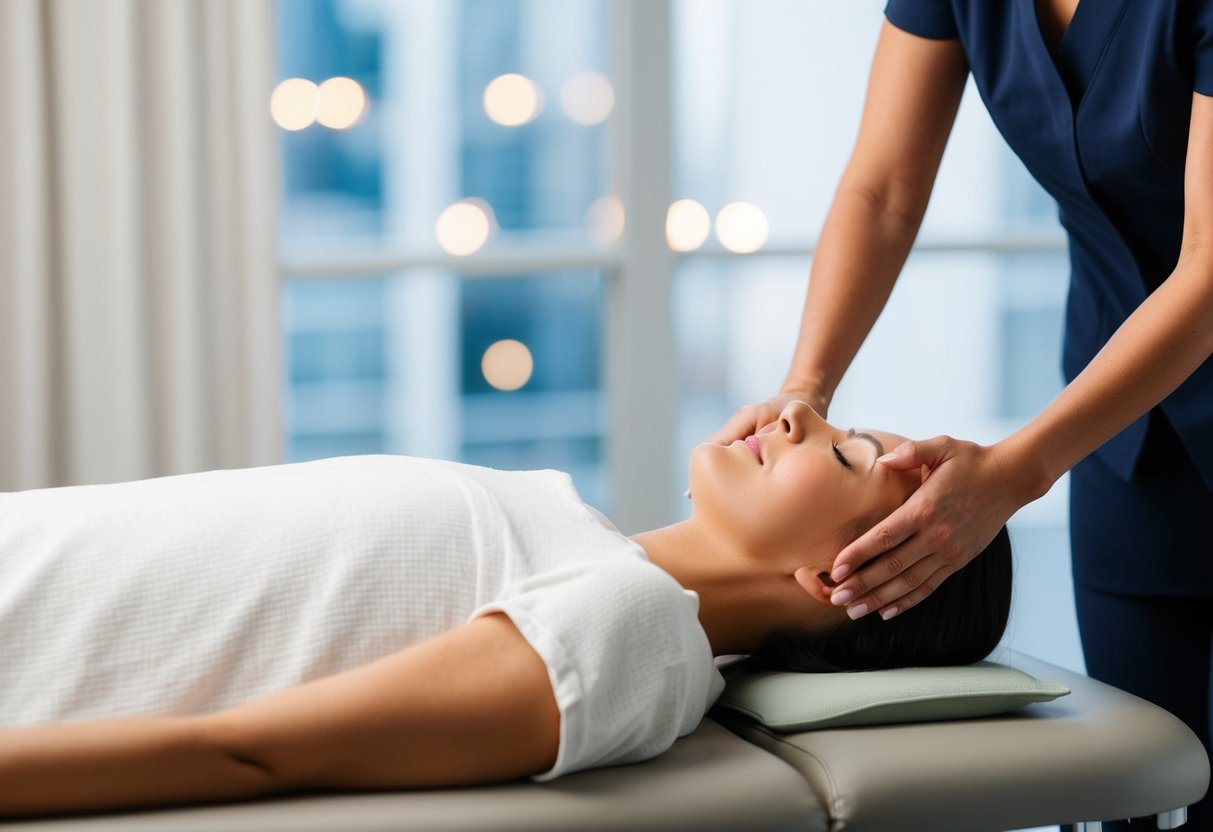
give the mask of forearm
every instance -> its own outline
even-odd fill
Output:
[[[920,214],[898,211],[867,188],[849,183],[845,175],[825,222],[811,268],[810,279],[793,359],[782,390],[817,390],[829,401],[886,303],[915,238],[921,219]]]
[[[273,793],[272,781],[266,772],[232,757],[212,739],[207,717],[154,716],[0,729],[0,818],[107,810],[239,799]]]
[[[1034,420],[1000,443],[1010,452],[1009,457],[1022,459],[1035,469],[1031,477],[1039,497],[1067,470],[1149,410],[1181,384],[1213,351],[1213,265],[1203,259],[1181,260],[1173,274],[1141,304],[1086,367]]]

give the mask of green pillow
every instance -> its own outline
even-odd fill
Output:
[[[985,661],[966,666],[901,668],[889,670],[845,673],[745,672],[741,666],[732,674],[726,673],[726,687],[717,704],[743,713],[774,730],[788,732],[847,726],[960,719],[998,714],[1033,703],[1046,702],[1071,693],[1069,689],[1060,683],[1038,680],[1027,674],[1003,665]]]

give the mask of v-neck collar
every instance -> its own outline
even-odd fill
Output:
[[[1068,96],[1072,110],[1076,112],[1106,50],[1110,40],[1128,4],[1128,0],[1080,0],[1070,21],[1059,42],[1056,54],[1050,51],[1041,28],[1036,0],[1022,0],[1030,6],[1030,18],[1036,30],[1031,34],[1040,54],[1053,68]]]
[[[1064,47],[1067,37],[1073,28],[1075,20],[1078,18],[1082,10],[1090,6],[1091,2],[1085,2],[1081,0],[1077,3],[1070,19],[1058,42],[1056,49],[1050,49],[1049,45],[1045,39],[1039,15],[1039,8],[1037,0],[1033,1],[1033,9],[1037,28],[1041,33],[1041,38],[1045,45],[1046,50],[1056,59],[1057,55],[1061,53]]]

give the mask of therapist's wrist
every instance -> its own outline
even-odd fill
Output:
[[[830,405],[833,391],[820,380],[790,377],[780,387],[779,394],[795,394],[804,397],[807,402],[824,417]]]
[[[1030,438],[1017,433],[994,444],[992,449],[1000,461],[1008,479],[1010,488],[1017,497],[1021,506],[1041,498],[1050,490],[1058,478],[1052,472],[1045,454]]]

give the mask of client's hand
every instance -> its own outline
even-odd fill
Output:
[[[813,390],[785,390],[764,401],[740,407],[730,418],[723,427],[709,438],[709,442],[726,445],[755,433],[760,428],[778,419],[779,415],[789,402],[798,400],[807,402],[823,419],[827,417],[829,401],[823,394]]]
[[[986,446],[942,436],[927,440],[906,442],[878,460],[890,468],[909,471],[926,464],[929,471],[923,484],[902,506],[839,553],[830,576],[838,583],[831,595],[833,605],[847,605],[852,620],[876,610],[887,620],[922,601],[948,577],[967,564],[988,545],[1013,513],[1039,495],[1029,495],[1025,477],[1015,475],[1017,467],[999,445]]]

